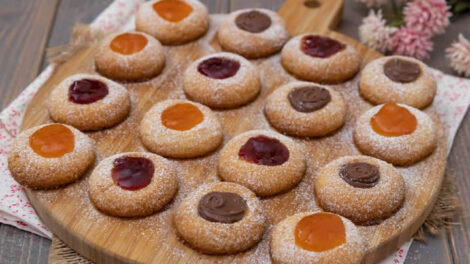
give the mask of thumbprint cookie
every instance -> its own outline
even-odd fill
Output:
[[[234,108],[245,104],[255,99],[260,90],[260,82],[256,68],[246,59],[238,55],[230,53],[216,53],[204,57],[197,60],[190,65],[185,72],[184,77],[184,90],[186,94],[190,99],[206,105],[213,108]]]
[[[356,145],[363,153],[386,161],[396,165],[411,165],[423,159],[433,152],[437,144],[437,134],[435,125],[432,119],[425,113],[413,107],[400,104],[390,103],[377,106],[370,109],[361,115],[357,121],[354,133],[354,141]]]
[[[201,186],[187,197],[183,199],[174,216],[174,221],[178,234],[192,247],[208,254],[232,254],[246,250],[253,246],[262,239],[265,228],[265,215],[260,202],[256,195],[248,189],[240,185],[234,183],[220,182],[206,184]]]
[[[129,94],[123,86],[101,76],[88,74],[77,74],[69,77],[60,83],[52,92],[48,100],[48,110],[51,117],[54,121],[71,125],[80,130],[97,130],[118,124],[128,116],[131,104]]]
[[[126,32],[111,35],[102,41],[95,56],[95,65],[98,72],[106,77],[120,81],[140,81],[149,79],[159,74],[163,70],[165,63],[165,58],[162,47],[159,41],[147,34],[140,32]]]
[[[305,80],[320,83],[340,83],[352,78],[360,69],[361,60],[357,51],[350,45],[326,36],[311,34],[304,34],[291,39],[283,48],[281,58],[281,62],[285,69],[296,77]]]
[[[289,34],[285,28],[284,20],[276,13],[270,10],[264,9],[243,9],[231,13],[222,24],[218,32],[218,40],[223,49],[232,52],[239,54],[247,58],[258,58],[268,56],[278,52],[289,38]]]
[[[218,175],[225,181],[238,183],[248,188],[254,192],[259,196],[268,196],[289,190],[299,183],[305,173],[306,167],[305,157],[295,142],[291,139],[275,132],[264,130],[253,130],[241,134],[233,138],[225,145],[220,154],[218,162]]]
[[[324,136],[340,128],[345,123],[346,110],[346,106],[341,94],[330,88],[325,86],[307,82],[292,82],[282,86],[277,89],[268,97],[264,110],[265,115],[273,127],[283,133],[298,136]]]
[[[405,183],[402,176],[392,165],[381,160],[366,156],[359,155],[357,156],[347,156],[339,158],[329,163],[322,168],[315,180],[315,192],[319,205],[326,211],[342,215],[357,224],[368,225],[377,224],[394,214],[402,205],[405,198]]]
[[[13,146],[8,156],[8,166],[13,178],[23,186],[34,189],[44,189],[56,187],[76,181],[82,176],[93,163],[95,159],[95,153],[93,145],[93,140],[83,133],[73,127],[62,124],[54,123],[34,127],[21,132],[15,139]]]
[[[200,104],[184,100],[166,100],[160,102],[155,105],[145,114],[140,126],[140,136],[143,143],[147,148],[153,152],[166,157],[179,158],[188,158],[200,156],[208,153],[216,149],[223,142],[223,136],[220,123],[217,118],[209,108]]]
[[[436,92],[437,85],[430,68],[420,61],[414,58],[399,56],[390,56],[377,59],[369,63],[361,72],[359,87],[360,94],[367,100],[374,104],[381,104],[390,102],[406,104],[416,108],[423,108],[431,104]]]
[[[107,214],[120,217],[136,217],[147,216],[160,210],[173,199],[177,191],[178,183],[175,172],[171,163],[162,157],[151,153],[139,152],[129,152],[114,155],[102,160],[93,171],[88,182],[88,190],[90,199],[95,207]]]
[[[280,264],[302,263],[319,264],[327,263],[331,264],[360,264],[365,254],[365,247],[363,239],[360,235],[357,227],[349,220],[339,215],[325,212],[303,212],[288,217],[274,226],[271,242],[271,256],[274,264]]]
[[[153,36],[165,45],[172,45],[183,44],[198,38],[203,35],[207,31],[209,23],[209,17],[207,7],[199,1],[195,0],[157,0],[146,2],[141,6],[136,15],[136,30],[141,31]]]

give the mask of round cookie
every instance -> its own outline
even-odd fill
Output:
[[[183,88],[188,98],[213,108],[234,108],[246,104],[255,99],[260,90],[260,82],[257,70],[249,61],[238,55],[224,52],[209,55],[201,58],[192,63],[187,69],[184,74],[184,83]]]
[[[361,115],[357,121],[354,133],[354,142],[361,152],[367,155],[381,159],[396,165],[411,165],[423,159],[434,151],[437,144],[437,135],[436,128],[432,119],[425,113],[415,108],[406,105],[391,103],[386,104],[373,107]]]
[[[271,240],[271,257],[274,264],[306,263],[317,264],[327,263],[332,264],[360,264],[365,254],[365,246],[357,228],[350,220],[335,214],[322,212],[303,212],[288,217],[275,225]]]
[[[313,83],[303,82],[292,82],[282,86],[277,89],[268,97],[264,110],[266,116],[272,126],[281,132],[297,136],[324,136],[340,128],[345,123],[346,110],[346,106],[341,95],[331,88]]]
[[[95,207],[107,214],[120,217],[138,217],[150,215],[160,210],[174,198],[178,188],[178,183],[175,172],[171,163],[165,159],[155,154],[143,152],[128,152],[114,155],[102,160],[93,171],[88,182],[88,191],[90,199]]]
[[[402,176],[392,165],[381,160],[366,156],[358,155],[356,156],[347,156],[339,158],[329,163],[322,168],[315,180],[315,192],[319,205],[326,211],[342,215],[357,224],[368,225],[377,224],[394,214],[402,205],[405,198],[405,183]]]
[[[184,100],[164,100],[154,105],[145,115],[140,125],[140,136],[144,145],[153,152],[163,156],[177,158],[188,158],[200,156],[208,153],[216,149],[223,142],[223,136],[220,124],[216,117],[209,108],[197,103]]]
[[[62,124],[47,124],[34,127],[21,132],[15,139],[13,146],[8,156],[8,166],[13,178],[23,186],[34,189],[43,189],[56,187],[76,181],[82,176],[93,163],[95,159],[95,154],[93,144],[93,140],[78,130],[70,126]]]
[[[192,247],[209,254],[232,254],[246,250],[252,247],[262,239],[265,227],[265,215],[260,202],[254,193],[242,186],[234,183],[220,182],[215,182],[200,186],[198,189],[185,198],[177,210],[174,216],[174,221],[178,234]]]
[[[303,34],[291,39],[283,48],[281,56],[281,61],[284,68],[293,75],[304,80],[320,83],[340,83],[352,78],[359,71],[361,60],[357,51],[350,45],[328,37],[314,34]]]
[[[48,110],[51,117],[56,122],[68,124],[82,130],[97,130],[115,125],[121,122],[127,117],[130,110],[130,99],[129,94],[123,86],[110,80],[97,75],[85,74],[77,74],[69,77],[61,82],[52,92],[47,102]]]
[[[258,9],[243,9],[231,13],[222,24],[218,32],[218,40],[223,49],[232,52],[239,54],[247,58],[257,58],[269,56],[280,51],[285,42],[289,39],[290,36],[285,28],[285,24],[282,18],[276,13],[270,10],[256,8]]]
[[[205,5],[196,0],[155,0],[143,3],[136,15],[136,30],[141,31],[153,36],[166,45],[172,45],[183,44],[198,38],[204,34],[208,30],[209,18],[208,11]]]
[[[113,34],[102,41],[95,56],[95,65],[98,72],[106,77],[116,80],[123,81],[140,81],[148,79],[160,74],[164,67],[165,63],[165,56],[160,42],[151,36],[141,32],[127,32],[123,33]]]
[[[368,64],[361,72],[359,87],[360,94],[367,100],[374,104],[381,104],[390,102],[406,104],[418,108],[423,108],[431,104],[436,93],[437,85],[430,68],[420,61],[411,57],[397,56],[389,56],[376,59]]]
[[[225,145],[220,154],[218,161],[218,175],[225,181],[234,182],[242,185],[248,188],[254,192],[259,196],[268,196],[289,190],[295,186],[302,178],[306,169],[306,162],[303,154],[294,141],[287,137],[271,131],[263,130],[253,130],[241,134],[233,138]]]

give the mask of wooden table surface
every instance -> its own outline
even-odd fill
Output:
[[[44,54],[47,48],[67,43],[74,24],[91,22],[112,0],[0,0],[0,109],[6,107],[47,65]],[[436,237],[428,236],[427,244],[414,242],[406,259],[406,264],[417,263],[470,263],[470,218],[466,217],[470,211],[470,167],[465,165],[470,159],[470,115],[467,114],[456,137],[453,148],[448,160],[448,167],[457,184],[458,192],[464,206],[464,215],[454,219],[458,224]],[[49,251],[50,241],[35,235],[0,223],[0,264],[21,263],[47,263]],[[446,33],[435,40],[434,51],[426,63],[447,73],[452,73],[444,56],[444,49],[457,37],[459,32],[470,38],[470,14],[466,14],[453,23]],[[261,7],[277,10],[282,4],[283,0],[202,0],[209,8],[211,13],[225,13],[242,8]],[[357,38],[357,28],[368,11],[365,7],[354,0],[346,0],[343,19],[336,31]]]

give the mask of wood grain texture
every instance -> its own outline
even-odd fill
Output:
[[[200,262],[245,262],[269,258],[267,237],[256,247],[242,254],[231,256],[209,256],[198,253],[181,242],[176,235],[171,223],[172,208],[190,191],[202,183],[214,181],[217,152],[208,156],[192,160],[176,160],[180,182],[180,192],[168,210],[147,218],[135,219],[124,219],[109,217],[100,213],[90,204],[86,191],[86,178],[76,183],[57,190],[41,191],[26,190],[32,203],[45,223],[64,241],[86,257],[101,263],[134,261],[148,263],[158,263],[162,261],[187,263]],[[211,43],[215,28],[198,42],[178,47],[166,47],[168,66],[162,74],[154,79],[144,83],[125,85],[137,100],[130,116],[124,123],[106,131],[89,133],[97,142],[97,150],[101,158],[118,152],[127,151],[144,150],[134,129],[147,109],[156,102],[166,98],[181,97],[181,72],[188,63],[211,51],[207,44]],[[445,143],[442,137],[439,146],[433,155],[413,167],[399,169],[406,175],[425,175],[427,179],[420,188],[407,191],[407,201],[400,212],[380,225],[371,227],[359,227],[368,244],[367,263],[373,263],[391,253],[417,230],[431,209],[439,191],[445,165]],[[295,139],[299,144],[303,145],[310,160],[314,160],[302,183],[292,191],[263,201],[270,223],[276,223],[306,205],[315,206],[313,196],[304,201],[298,198],[302,189],[311,186],[317,169],[336,157],[359,152],[352,143],[351,138],[343,136],[352,132],[354,121],[369,105],[358,96],[356,88],[357,79],[347,84],[336,87],[349,102],[354,102],[355,107],[349,111],[347,124],[341,131],[329,137],[318,139]],[[263,60],[254,61],[260,70],[264,85],[261,93],[257,100],[249,105],[235,110],[216,112],[222,124],[227,141],[231,137],[249,129],[269,127],[265,119],[243,119],[248,116],[261,116],[265,98],[270,92],[281,84],[293,79],[279,66],[279,55]],[[39,91],[28,109],[23,124],[23,129],[50,121],[44,103],[52,89],[67,76],[76,72],[93,72],[94,47],[80,53],[61,67]],[[346,36],[324,30],[328,34],[351,44],[363,55],[364,63],[381,55],[366,48]],[[305,11],[297,5],[298,1],[291,0],[286,2],[282,10],[297,9],[307,15],[311,10]],[[308,20],[312,28],[298,24],[307,32],[318,29],[312,21]],[[218,23],[213,21],[212,26],[216,27]],[[327,16],[335,20],[337,16]]]
[[[431,263],[452,263],[451,255],[453,251],[455,263],[470,263],[469,257],[468,244],[470,228],[468,213],[463,219],[456,219],[456,221],[466,221],[466,225],[457,225],[449,232],[455,232],[455,237],[449,237],[450,247],[447,241],[447,237],[429,237],[431,242],[426,244],[418,243],[413,243],[407,258],[406,264]],[[49,244],[48,240],[40,238],[35,235],[10,227],[0,224],[0,263],[47,263],[47,254],[34,254],[34,250],[46,251]],[[49,47],[59,44],[65,44],[75,21],[86,23],[90,22],[94,16],[103,10],[112,0],[62,0],[50,35],[57,41],[49,41]],[[450,155],[448,167],[459,183],[458,188],[464,203],[465,212],[470,212],[470,184],[468,176],[470,172],[470,167],[465,164],[470,160],[469,148],[470,128],[470,115],[467,115],[456,138],[453,150]],[[8,34],[19,35],[24,31],[29,31],[31,27],[23,27],[17,26],[18,20],[21,15],[34,16],[33,12],[38,12],[43,9],[23,8],[25,1],[32,5],[34,1],[24,0],[0,0],[0,19],[1,23],[0,32],[15,31]],[[454,21],[445,34],[435,39],[435,48],[430,60],[425,61],[431,66],[443,70],[447,73],[452,73],[445,59],[443,50],[460,32],[466,35],[470,34],[468,24],[470,20],[470,12]],[[19,62],[14,61],[13,64],[2,64],[0,74],[0,109],[6,106],[24,87],[29,81],[23,76],[24,85],[11,87],[7,85],[13,76],[12,72],[17,71],[23,73],[29,71],[32,67],[18,67]],[[357,26],[361,24],[362,17],[366,16],[368,11],[363,4],[353,0],[345,0],[345,10],[337,31],[357,39]],[[251,6],[256,6],[278,10],[283,1],[235,0],[202,0],[212,12],[230,12],[229,7],[240,8],[247,8]],[[17,49],[23,51],[17,45],[24,45],[25,50],[29,45],[36,49],[37,43],[13,43],[3,35],[0,39],[0,54],[5,50],[12,52]],[[35,24],[42,29],[47,29],[47,25]],[[36,55],[42,57],[44,51],[40,50]],[[31,253],[35,257],[26,257]],[[11,9],[16,10],[12,15]],[[49,4],[47,8],[52,8]]]

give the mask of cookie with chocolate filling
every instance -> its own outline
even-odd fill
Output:
[[[218,32],[218,39],[220,44],[224,50],[237,53],[247,58],[257,58],[269,56],[280,51],[285,42],[290,38],[285,26],[284,20],[276,13],[270,10],[257,8],[258,9],[243,9],[231,13],[222,24]]]
[[[281,62],[286,71],[303,80],[320,83],[340,83],[352,78],[360,69],[361,60],[358,52],[350,45],[329,37],[315,34],[303,34],[291,39],[284,47],[281,56]]]
[[[298,82],[289,83],[282,86],[277,89],[268,97],[264,110],[266,116],[272,126],[281,132],[297,136],[324,136],[340,128],[345,123],[346,110],[346,106],[341,95],[330,87],[307,82]]]
[[[315,195],[320,206],[326,211],[339,214],[351,220],[357,224],[366,225],[376,224],[389,217],[395,213],[402,205],[405,198],[405,183],[403,178],[399,172],[392,165],[381,160],[366,156],[359,155],[357,156],[347,156],[339,158],[329,163],[322,168],[315,180]]]
[[[254,193],[242,186],[234,183],[221,182],[204,184],[184,199],[177,209],[174,217],[174,221],[178,234],[192,247],[208,254],[232,254],[246,250],[253,246],[260,241],[263,235],[265,227],[265,216],[260,202]]]
[[[431,104],[435,95],[437,87],[436,82],[429,67],[420,61],[414,58],[399,56],[390,56],[377,59],[371,62],[362,70],[359,85],[359,89],[360,93],[365,99],[374,104],[381,104],[390,102],[406,104],[421,109]]]

